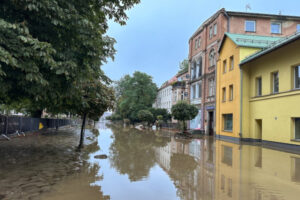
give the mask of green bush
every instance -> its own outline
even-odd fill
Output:
[[[150,111],[146,110],[140,110],[137,115],[139,120],[142,122],[147,122],[147,123],[149,126],[152,122],[153,124],[153,115]]]

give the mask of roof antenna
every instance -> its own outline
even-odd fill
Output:
[[[280,9],[278,15],[282,15],[282,11]]]
[[[249,3],[247,4],[246,4],[245,8],[247,13],[248,10],[251,10],[251,7]]]

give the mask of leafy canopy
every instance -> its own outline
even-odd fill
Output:
[[[143,110],[147,110],[145,109],[151,108],[155,100],[157,92],[157,88],[156,84],[152,82],[152,77],[144,73],[136,71],[132,76],[128,75],[124,76],[121,80],[117,82],[116,90],[117,102],[117,108],[116,112],[120,114],[124,120],[124,118],[129,118],[131,122],[135,122],[139,121],[138,116],[138,111]]]
[[[42,110],[46,108],[49,111],[55,113],[67,111],[71,102],[70,95],[82,95],[82,92],[76,92],[78,88],[89,83],[97,80],[101,81],[102,88],[106,85],[111,84],[109,78],[105,76],[100,66],[107,61],[107,58],[113,58],[115,51],[113,47],[115,40],[105,35],[108,28],[108,19],[112,19],[116,22],[124,25],[127,19],[126,10],[130,9],[134,4],[139,3],[139,0],[117,0],[113,1],[107,0],[16,0],[3,0],[0,4],[0,84],[2,89],[0,91],[0,104],[12,105],[16,102],[23,105],[29,110]],[[78,100],[81,97],[73,97]]]

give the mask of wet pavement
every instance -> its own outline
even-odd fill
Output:
[[[251,200],[298,200],[300,196],[300,155],[273,150],[258,146],[240,145],[214,139],[210,137],[203,137],[202,139],[186,140],[173,139],[168,132],[142,132],[137,130],[111,125],[107,126],[103,123],[99,123],[96,130],[86,130],[85,147],[83,151],[77,153],[75,150],[79,140],[79,130],[60,130],[32,136],[18,138],[10,141],[0,142],[0,200],[38,199],[45,200],[106,200],[110,199],[119,200],[161,200],[185,199],[190,200],[224,200],[228,199]],[[95,155],[108,154],[108,159],[96,159]]]

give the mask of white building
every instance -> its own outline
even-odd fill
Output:
[[[169,81],[168,81],[161,86],[158,91],[155,103],[153,105],[154,108],[162,108],[167,109],[169,113],[171,113],[172,103],[172,98],[173,94],[172,89],[172,83],[175,81],[172,79]]]

